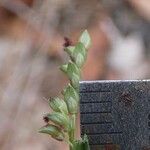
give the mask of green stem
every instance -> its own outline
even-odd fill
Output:
[[[76,114],[74,114],[71,116],[71,120],[72,124],[71,129],[69,133],[69,140],[71,144],[72,142],[72,145],[70,145],[70,150],[73,150],[73,147],[72,146],[75,140],[75,134],[76,130],[75,132],[76,126],[75,128],[76,122]]]

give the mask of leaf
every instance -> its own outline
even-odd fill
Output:
[[[68,114],[68,111],[67,106],[64,100],[57,97],[55,98],[53,98],[49,100],[49,106],[56,112],[61,112],[65,114]]]
[[[73,150],[90,150],[89,142],[87,137],[85,134],[84,136],[81,140],[77,140],[73,142]]]
[[[39,129],[39,133],[44,133],[50,135],[55,139],[61,141],[63,141],[64,137],[64,135],[60,128],[59,128],[56,126],[48,124],[48,125],[45,126]]]
[[[81,35],[79,39],[79,42],[83,43],[86,49],[88,49],[90,47],[91,43],[91,38],[87,30],[85,30]]]

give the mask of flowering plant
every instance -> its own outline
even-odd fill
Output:
[[[53,138],[60,141],[64,141],[68,143],[70,148],[70,150],[89,150],[89,145],[88,140],[86,135],[82,138],[77,140],[75,135],[76,129],[76,124],[77,116],[79,109],[79,83],[81,75],[81,69],[86,60],[87,54],[87,50],[89,47],[91,43],[91,39],[89,34],[87,30],[85,30],[81,35],[76,45],[72,46],[72,44],[68,38],[65,38],[64,51],[69,55],[70,59],[68,63],[61,66],[60,65],[60,70],[64,73],[65,73],[68,78],[70,82],[66,87],[61,93],[62,93],[63,98],[58,97],[52,98],[50,98],[49,103],[49,105],[53,111],[52,113],[49,113],[44,116],[44,119],[47,124],[43,127],[39,129],[40,134],[41,133],[45,133],[49,135]]]

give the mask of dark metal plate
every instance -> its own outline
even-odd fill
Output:
[[[150,80],[139,80],[135,81],[110,81],[80,82],[80,104],[81,126],[81,134],[85,133],[88,135],[91,147],[91,149],[96,150],[108,149],[113,150],[117,149],[126,150],[150,150]]]

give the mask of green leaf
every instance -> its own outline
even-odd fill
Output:
[[[67,106],[64,100],[57,97],[55,98],[53,98],[49,100],[49,106],[56,112],[61,112],[65,114],[68,114],[68,111]]]
[[[68,116],[65,115],[61,113],[56,112],[52,112],[54,113],[48,114],[44,117],[46,117],[50,120],[48,121],[51,121],[57,125],[60,125],[58,126],[63,127],[67,132],[68,128],[69,124],[68,126],[69,122],[69,120]]]
[[[79,42],[83,43],[86,49],[88,49],[91,44],[91,38],[87,30],[85,30],[81,35],[79,39]]]
[[[55,139],[59,141],[63,141],[64,137],[64,135],[60,128],[59,128],[56,126],[48,124],[48,125],[45,126],[39,129],[39,133],[44,133],[50,135]]]
[[[90,150],[89,142],[87,137],[88,136],[84,135],[83,139],[74,141],[73,146],[73,150]]]

